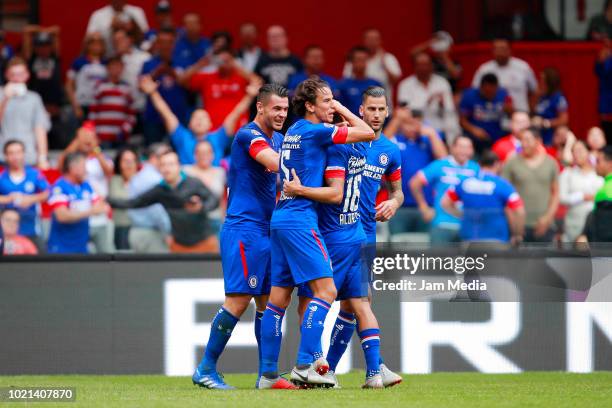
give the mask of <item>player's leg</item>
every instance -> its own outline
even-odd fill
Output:
[[[256,306],[254,324],[254,332],[258,347],[258,379],[261,375],[262,361],[262,351],[261,332],[261,328],[262,320],[266,305],[268,301],[269,297],[269,293],[265,295],[255,296],[254,298]]]
[[[270,239],[271,251],[271,288],[270,295],[263,314],[261,322],[261,375],[258,380],[258,389],[295,389],[293,385],[278,375],[278,358],[280,351],[282,339],[282,323],[286,309],[290,302],[294,284],[287,262],[286,256],[279,240],[277,230],[272,230]]]
[[[351,298],[349,300],[357,318],[359,331],[358,331],[366,363],[366,381],[363,388],[382,388],[384,387],[380,370],[380,332],[377,320],[372,311],[367,298]]]
[[[317,372],[314,366],[314,354],[321,349],[320,342],[326,316],[336,296],[336,290],[333,279],[331,264],[325,244],[317,229],[305,229],[301,230],[285,230],[282,237],[282,241],[293,279],[298,284],[307,283],[313,297],[308,303],[302,320],[300,344],[297,356],[296,367],[292,370],[291,379],[301,384],[318,385],[333,385],[333,383],[326,379]]]
[[[313,297],[312,292],[307,284],[301,284],[298,288],[298,294],[299,298],[297,311],[300,324],[300,328],[306,310]],[[322,345],[321,341],[319,341],[315,348],[313,353],[314,367],[319,374],[324,375],[329,369],[329,365],[323,354]]]
[[[355,315],[349,301],[347,300],[342,300],[339,313],[331,333],[329,348],[326,357],[326,359],[329,365],[329,370],[335,373],[338,364],[342,356],[345,352],[356,328],[356,322]]]
[[[211,326],[210,336],[202,359],[196,370],[203,376],[217,374],[217,362],[227,343],[235,326],[244,312],[248,307],[252,297],[250,294],[228,294],[223,305],[218,311],[213,320]]]

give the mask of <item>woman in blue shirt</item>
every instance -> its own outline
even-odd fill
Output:
[[[567,100],[560,89],[561,82],[559,73],[556,68],[548,67],[543,70],[540,75],[540,83],[539,87],[541,91],[535,110],[536,117],[534,119],[535,125],[541,128],[541,133],[543,141],[545,145],[551,145],[555,128],[563,125],[567,125],[569,121],[568,104]]]

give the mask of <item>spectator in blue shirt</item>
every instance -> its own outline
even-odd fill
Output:
[[[158,29],[160,28],[173,26],[173,22],[171,6],[169,0],[161,0],[156,4],[155,13],[156,28],[151,27],[149,30],[144,33],[143,40],[140,47],[145,51],[152,52],[154,47],[153,47],[158,33]]]
[[[184,27],[179,33],[174,50],[173,59],[177,67],[185,69],[194,64],[202,57],[206,54],[211,45],[211,41],[201,34],[201,23],[199,15],[195,13],[189,13],[184,16],[183,21]]]
[[[470,241],[508,243],[517,244],[521,242],[524,233],[525,211],[522,200],[511,183],[500,177],[501,162],[495,153],[491,151],[485,151],[481,156],[479,162],[481,169],[477,175],[465,179],[456,186],[449,188],[442,200],[442,207],[449,213],[461,219],[460,237],[462,241]],[[462,211],[458,207],[458,203],[462,203]]]
[[[175,40],[175,31],[171,28],[161,28],[157,36],[155,46],[157,55],[143,64],[142,75],[149,75],[154,79],[159,82],[159,93],[164,100],[171,108],[173,113],[181,123],[187,123],[190,111],[186,90],[179,83],[179,78],[184,70],[178,66],[172,57]],[[167,135],[164,124],[161,118],[152,103],[150,98],[148,98],[143,115],[143,127],[145,139],[147,146],[153,143],[163,141]]]
[[[349,60],[351,64],[352,73],[351,77],[344,78],[337,83],[338,93],[338,100],[352,112],[359,116],[359,108],[361,104],[362,95],[365,90],[372,86],[382,86],[382,84],[376,80],[366,76],[366,71],[368,60],[370,55],[368,49],[362,46],[357,46],[352,49],[349,54]]]
[[[170,135],[171,141],[179,157],[180,163],[184,165],[193,164],[195,160],[194,153],[197,142],[205,140],[209,141],[213,147],[215,159],[213,165],[218,166],[233,136],[237,122],[243,113],[247,111],[258,91],[259,87],[251,85],[247,86],[247,93],[227,116],[220,127],[211,131],[211,120],[207,111],[203,109],[196,109],[191,116],[188,128],[182,125],[158,91],[159,85],[149,76],[143,76],[141,80],[141,89],[147,94],[164,121],[167,131]]]
[[[389,227],[391,235],[409,232],[426,232],[428,227],[419,213],[416,202],[410,189],[409,181],[415,174],[435,160],[447,156],[448,152],[444,143],[437,133],[433,128],[424,125],[422,121],[422,114],[418,112],[411,112],[407,107],[399,107],[394,110],[393,116],[388,125],[384,130],[384,134],[389,136],[391,141],[398,146],[401,157],[401,164],[402,188],[404,196],[403,205],[397,211],[395,216],[389,220]],[[433,205],[433,192],[430,186],[425,186],[424,191],[425,199],[429,205]]]
[[[336,83],[336,79],[324,72],[325,60],[323,49],[317,45],[311,45],[305,48],[303,60],[304,70],[300,72],[290,75],[287,88],[291,91],[295,90],[298,84],[314,75],[318,76],[329,84],[333,93],[337,96],[338,92]]]
[[[477,152],[480,152],[489,147],[507,133],[502,128],[502,121],[506,114],[511,114],[513,109],[512,101],[507,91],[499,86],[498,78],[495,74],[489,73],[482,76],[479,88],[472,88],[465,90],[461,100],[459,108],[460,112],[460,124],[470,137],[473,142]]]
[[[3,149],[7,167],[0,175],[0,208],[16,209],[20,216],[19,234],[25,236],[38,245],[42,245],[37,236],[37,210],[38,204],[47,200],[48,196],[48,184],[43,174],[37,169],[25,165],[25,149],[22,142],[15,140],[8,140]]]
[[[539,96],[535,111],[536,116],[534,117],[533,124],[541,129],[541,133],[544,144],[548,146],[552,144],[554,129],[560,126],[567,126],[569,121],[568,104],[567,100],[560,89],[561,82],[558,70],[551,67],[544,69],[540,75],[540,82],[539,89],[543,90],[543,94]]]
[[[475,176],[479,170],[478,164],[471,160],[474,153],[473,145],[470,138],[463,136],[459,136],[454,139],[451,145],[451,154],[445,158],[436,160],[418,172],[410,181],[410,189],[425,222],[431,223],[430,238],[432,245],[438,245],[453,242],[459,242],[460,219],[447,212],[441,207],[442,198],[448,188],[458,185],[464,178]],[[432,185],[434,197],[434,204],[433,208],[427,203],[423,190],[425,185]]]
[[[89,220],[91,216],[109,213],[110,207],[94,191],[90,184],[86,180],[86,157],[80,152],[68,153],[63,162],[62,177],[56,181],[51,190],[49,201],[52,211],[51,229],[48,242],[48,253],[88,253],[87,246],[89,238]]]
[[[606,136],[607,144],[612,144],[612,51],[609,44],[609,41],[605,41],[604,46],[600,52],[595,67],[595,72],[599,80],[598,111],[600,115],[601,124]]]

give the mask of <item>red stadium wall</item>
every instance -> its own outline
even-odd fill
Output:
[[[579,138],[583,138],[589,127],[599,124],[597,109],[598,83],[594,70],[594,65],[598,52],[601,48],[600,44],[583,42],[525,42],[513,44],[513,54],[529,62],[537,75],[546,67],[555,67],[560,71],[562,82],[562,89],[569,101],[570,126]],[[479,65],[491,58],[491,46],[489,42],[456,45],[453,56],[461,63],[465,74],[460,85],[470,86],[473,74]]]
[[[382,31],[386,48],[399,58],[406,74],[410,73],[409,50],[415,44],[429,37],[433,26],[433,0],[416,1],[387,0],[374,4],[363,0],[319,2],[292,2],[280,7],[272,3],[255,3],[244,0],[234,0],[230,2],[198,2],[191,0],[172,0],[175,24],[179,24],[183,15],[190,11],[197,11],[202,16],[205,34],[210,35],[214,30],[227,29],[236,37],[239,25],[246,21],[253,21],[260,29],[262,42],[265,28],[272,24],[281,24],[286,27],[290,37],[290,46],[295,53],[300,54],[304,47],[313,43],[321,44],[326,52],[328,71],[333,75],[340,75],[346,51],[352,46],[359,42],[364,28],[374,26]],[[596,110],[597,92],[597,80],[593,72],[593,65],[599,46],[592,43],[559,42],[532,43],[514,43],[515,55],[527,60],[537,72],[548,65],[560,69],[563,81],[563,89],[570,103],[570,117],[572,128],[582,137],[588,127],[598,123]],[[63,0],[60,5],[56,0],[40,0],[40,24],[45,25],[59,24],[62,28],[62,53],[65,68],[79,52],[88,19],[92,11],[109,3],[104,0]],[[490,43],[472,43],[456,45],[454,55],[464,68],[463,85],[469,85],[473,73],[478,65],[490,58]],[[131,0],[130,3],[145,8],[150,24],[154,24],[153,10],[157,0]],[[461,24],[460,28],[450,25],[449,29],[457,35],[471,39],[476,34],[468,28],[477,24]],[[469,0],[463,5],[472,11],[465,16],[474,22],[478,22],[477,1]],[[449,14],[448,10],[442,15],[445,26],[449,26]],[[262,10],[254,10],[253,4],[262,5]]]
[[[362,29],[373,26],[379,28],[382,32],[386,48],[395,54],[407,69],[409,50],[414,44],[428,37],[432,30],[432,1],[408,2],[397,0],[374,3],[363,0],[346,0],[323,2],[318,1],[298,2],[255,2],[243,0],[214,1],[172,0],[175,24],[179,23],[184,14],[191,11],[199,12],[203,20],[204,34],[209,35],[215,30],[228,29],[236,39],[239,25],[246,21],[253,21],[260,29],[260,40],[264,40],[264,29],[270,25],[280,24],[286,27],[290,38],[290,48],[299,55],[308,44],[321,44],[326,52],[329,72],[334,75],[340,75],[345,55],[350,47],[360,42]],[[78,54],[89,17],[93,10],[108,4],[106,0],[40,0],[40,24],[45,25],[59,24],[62,29],[62,40],[64,64]],[[128,3],[143,7],[150,24],[154,24],[153,11],[157,0],[130,0]]]

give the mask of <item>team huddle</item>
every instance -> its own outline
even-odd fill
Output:
[[[221,252],[226,299],[213,320],[205,353],[192,378],[193,383],[210,389],[232,389],[218,373],[216,364],[235,326],[253,298],[256,305],[255,333],[259,355],[259,370],[256,389],[289,389],[319,387],[340,387],[334,372],[355,330],[360,338],[366,364],[366,376],[363,388],[384,388],[400,383],[402,378],[387,368],[380,355],[380,330],[370,304],[368,280],[363,278],[362,246],[376,243],[376,221],[388,221],[402,203],[400,152],[381,132],[388,110],[385,89],[371,86],[363,94],[359,118],[335,100],[328,83],[315,77],[303,81],[296,89],[292,102],[293,111],[300,117],[283,135],[279,132],[283,127],[289,111],[288,91],[281,86],[268,84],[261,88],[257,97],[257,114],[254,120],[238,131],[231,147],[227,216],[221,232]],[[301,335],[296,364],[290,375],[290,382],[279,374],[278,361],[282,337],[282,322],[294,288],[298,288]],[[325,320],[332,303],[337,300],[342,302],[327,353],[323,353],[321,341]],[[383,180],[389,184],[390,198],[376,205],[376,195]],[[280,176],[282,191],[277,201],[277,172]]]

